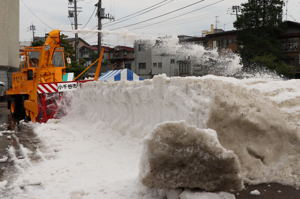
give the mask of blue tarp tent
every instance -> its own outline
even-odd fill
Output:
[[[123,69],[121,70],[115,70],[109,71],[103,74],[99,79],[103,81],[121,81],[125,80],[130,81],[138,81],[143,80],[145,79],[141,78],[132,71],[128,69]]]

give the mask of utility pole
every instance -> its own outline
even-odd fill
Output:
[[[77,0],[74,0],[74,13],[75,11],[74,19],[75,31],[79,30],[78,29],[78,20],[77,5]],[[75,35],[75,58],[78,63],[79,59],[79,55],[78,57],[79,54],[78,43],[79,43],[78,38],[78,32],[76,32]]]
[[[286,0],[286,6],[285,4],[286,8],[286,22],[288,19],[288,0]]]
[[[33,36],[33,40],[32,40],[34,43],[35,37],[36,26],[32,24],[30,27],[30,29],[32,32]]]
[[[241,11],[241,7],[239,6],[232,6],[232,11],[234,12],[230,15],[236,15],[236,20],[238,20],[239,14]]]
[[[69,5],[74,5],[70,7],[69,8],[69,16],[67,17],[72,18],[74,18],[74,24],[71,25],[74,25],[75,29],[75,31],[78,30],[78,25],[81,25],[79,24],[78,23],[78,13],[82,11],[80,11],[81,8],[77,6],[77,1],[79,0],[69,0]],[[78,32],[75,32],[75,58],[78,63],[79,59],[79,47],[78,49],[79,41]]]
[[[102,20],[105,19],[114,20],[114,17],[109,14],[105,14],[105,10],[106,9],[102,8],[102,0],[98,0],[98,3],[94,5],[97,7],[98,26],[98,53],[99,55],[101,51],[102,41],[102,32],[101,34],[102,26]]]
[[[215,29],[218,29],[218,24],[220,21],[219,20],[219,16],[214,17],[216,18],[215,25]]]
[[[99,30],[98,35],[98,55],[100,54],[102,43],[102,33],[100,32],[102,29],[102,15],[104,15],[102,8],[102,0],[99,0],[97,4],[96,3],[97,9],[98,25],[98,32]]]

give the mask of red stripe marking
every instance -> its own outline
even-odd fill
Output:
[[[58,92],[57,88],[53,87],[52,84],[46,84],[48,85],[56,92]]]
[[[38,91],[41,93],[44,93],[44,91],[39,88],[38,87]]]
[[[42,86],[48,93],[52,93],[52,91],[48,89],[48,88],[43,85]]]

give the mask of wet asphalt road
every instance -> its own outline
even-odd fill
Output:
[[[8,165],[8,162],[3,160],[5,159],[3,158],[7,157],[7,147],[8,147],[10,142],[7,137],[8,136],[3,134],[5,133],[1,133],[0,140],[0,159],[2,159],[2,161],[0,163],[0,181],[2,177],[3,179],[4,172]],[[5,102],[0,102],[0,132],[2,132],[8,130],[8,117],[9,113]]]
[[[22,155],[18,153],[18,149],[21,144],[33,152],[42,147],[39,141],[34,133],[30,128],[26,126],[18,125],[14,122],[13,122],[11,118],[5,102],[0,102],[0,131],[7,131],[0,138],[0,159],[5,156],[8,156],[7,151],[9,146],[14,146],[16,150],[16,156],[21,159]],[[241,192],[235,194],[237,199],[300,199],[300,190],[296,190],[295,188],[278,184],[260,184],[262,185],[248,186]],[[0,162],[0,181],[11,177],[6,175],[12,172],[6,172],[9,170],[13,170],[13,162],[8,159],[7,161]],[[260,195],[251,195],[250,192],[254,190],[259,190]],[[39,158],[33,154],[30,160],[35,161],[39,159]]]
[[[6,180],[10,178],[12,173],[14,174],[14,159],[13,161],[8,153],[9,146],[15,149],[15,155],[19,160],[24,158],[23,154],[21,150],[21,145],[33,152],[29,158],[34,161],[40,159],[35,154],[36,150],[41,147],[39,141],[34,133],[31,128],[23,124],[19,124],[13,121],[7,108],[6,102],[0,102],[0,161],[0,180]]]
[[[7,108],[6,102],[0,102],[0,124],[7,123],[8,121],[8,116],[9,112]]]

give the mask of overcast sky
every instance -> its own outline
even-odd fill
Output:
[[[218,27],[227,30],[233,29],[232,23],[234,22],[235,16],[230,14],[232,5],[239,5],[247,0],[203,0],[205,1],[182,10],[163,17],[133,26],[122,28],[139,35],[145,35],[154,37],[158,36],[175,35],[186,35],[201,36],[202,30],[210,29],[210,24],[216,24],[216,16],[218,16]],[[68,16],[68,0],[20,0],[20,41],[28,41],[32,40],[32,33],[28,27],[33,24],[36,26],[36,35],[41,36],[53,29],[72,30]],[[109,13],[117,19],[158,3],[163,0],[103,0],[103,5],[106,9],[106,13]],[[120,30],[119,28],[158,16],[199,1],[200,0],[169,0],[170,2],[163,6],[150,12],[121,23],[104,27],[104,29],[111,30],[113,29]],[[78,6],[82,7],[82,11],[79,15],[79,22],[82,26],[86,25],[86,29],[96,29],[97,21],[96,17],[91,15],[95,8],[95,4],[99,0],[78,0]],[[288,20],[300,22],[300,0],[288,0]],[[109,37],[108,35],[104,39],[104,43],[110,45],[128,45],[129,41],[125,38],[118,36]],[[85,34],[79,35],[90,43],[95,44],[97,40],[96,34]],[[200,10],[178,18],[154,25],[154,24],[196,9]],[[87,24],[88,20],[92,16],[91,21]],[[108,23],[108,20],[104,20],[103,23]],[[215,3],[215,5],[207,6]],[[73,35],[68,33],[70,37]]]

